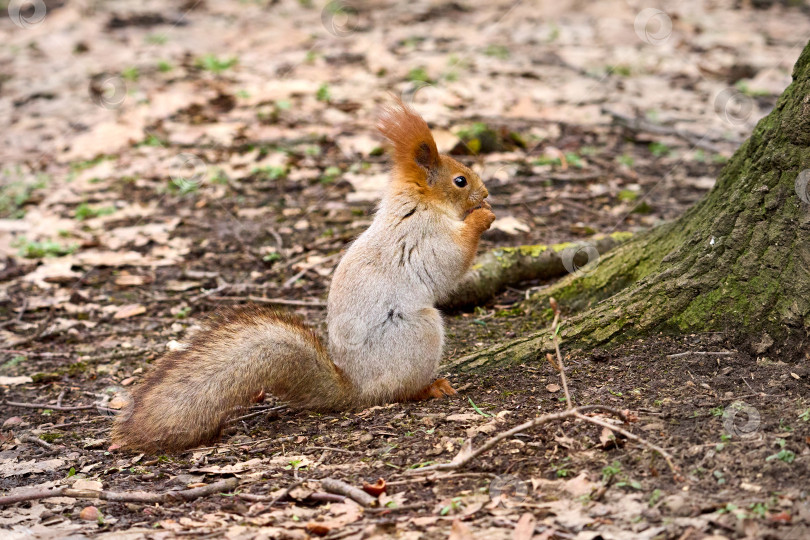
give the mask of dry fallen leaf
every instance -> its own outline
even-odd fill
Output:
[[[566,481],[563,485],[563,488],[568,492],[575,497],[590,494],[597,488],[597,484],[588,480],[586,472],[582,472],[576,477]]]
[[[141,275],[135,275],[127,273],[123,273],[115,277],[114,283],[119,286],[137,286],[144,285],[147,281],[146,277]]]
[[[114,319],[122,319],[129,318],[135,316],[140,315],[146,312],[146,308],[142,305],[138,304],[131,304],[120,307],[113,316]]]
[[[525,512],[520,518],[513,532],[513,540],[531,540],[533,536],[536,523],[536,518],[531,513]]]
[[[474,540],[472,533],[468,526],[463,523],[458,519],[455,519],[452,524],[451,530],[449,535],[448,540]]]
[[[0,461],[0,473],[5,478],[12,476],[20,476],[28,474],[35,474],[52,471],[57,469],[64,465],[64,460],[60,459],[53,459],[41,461],[30,460],[17,463],[14,458]]]
[[[82,490],[100,491],[104,488],[102,482],[96,480],[82,479],[77,479],[73,485],[73,489]]]
[[[372,495],[378,497],[386,491],[386,484],[384,478],[379,478],[375,484],[363,483],[363,490]]]
[[[600,434],[600,443],[603,449],[608,449],[617,446],[616,438],[612,431],[607,428],[603,428]]]
[[[12,386],[34,382],[32,378],[27,376],[18,376],[14,377],[6,376],[0,376],[0,386],[4,385],[7,386]]]
[[[476,413],[460,413],[458,414],[452,414],[445,417],[446,421],[459,422],[466,422],[480,420],[486,418]]]
[[[526,224],[512,216],[505,216],[505,217],[497,219],[491,224],[491,228],[494,229],[500,230],[508,234],[516,234],[530,231],[530,227]]]
[[[306,525],[307,531],[313,534],[320,536],[324,536],[331,532],[332,528],[328,524],[324,523],[315,522],[311,522]]]

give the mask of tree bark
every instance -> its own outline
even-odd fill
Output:
[[[560,336],[566,346],[585,349],[656,333],[688,333],[718,331],[733,335],[758,354],[800,354],[810,343],[810,175],[810,42],[794,66],[793,81],[779,99],[773,111],[761,121],[723,169],[713,190],[679,219],[639,235],[602,258],[593,272],[573,274],[529,300],[539,305],[538,329],[550,320],[548,298],[553,295],[568,313],[568,320]],[[543,330],[465,357],[451,364],[461,369],[472,369],[484,363],[510,363],[531,360],[551,349],[550,332]]]

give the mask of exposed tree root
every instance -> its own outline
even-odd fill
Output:
[[[439,307],[445,310],[453,310],[484,303],[508,286],[536,279],[546,280],[561,276],[585,266],[631,237],[632,233],[615,233],[607,236],[598,236],[586,242],[570,243],[550,246],[540,245],[529,245],[510,248],[499,248],[483,254],[478,258],[471,270],[450,298],[441,303]]]

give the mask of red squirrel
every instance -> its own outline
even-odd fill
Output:
[[[445,378],[434,379],[442,354],[444,339],[443,319],[434,306],[454,289],[473,262],[480,236],[496,218],[486,200],[489,194],[478,174],[447,155],[440,155],[426,121],[398,99],[383,108],[377,127],[389,144],[393,162],[390,182],[372,224],[348,249],[334,273],[328,297],[328,339],[326,344],[296,317],[264,307],[254,306],[219,311],[191,340],[186,349],[171,351],[158,360],[134,391],[125,411],[116,419],[111,440],[123,448],[150,452],[183,450],[216,440],[229,417],[266,390],[294,407],[315,410],[348,410],[396,401],[422,400],[456,393]]]

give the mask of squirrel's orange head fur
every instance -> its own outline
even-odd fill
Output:
[[[469,212],[481,206],[489,194],[480,177],[470,169],[449,156],[439,154],[434,140],[427,124],[414,110],[396,97],[394,102],[383,107],[377,125],[380,132],[389,142],[394,168],[394,188],[400,190],[415,190],[422,200],[456,214],[462,220]]]

